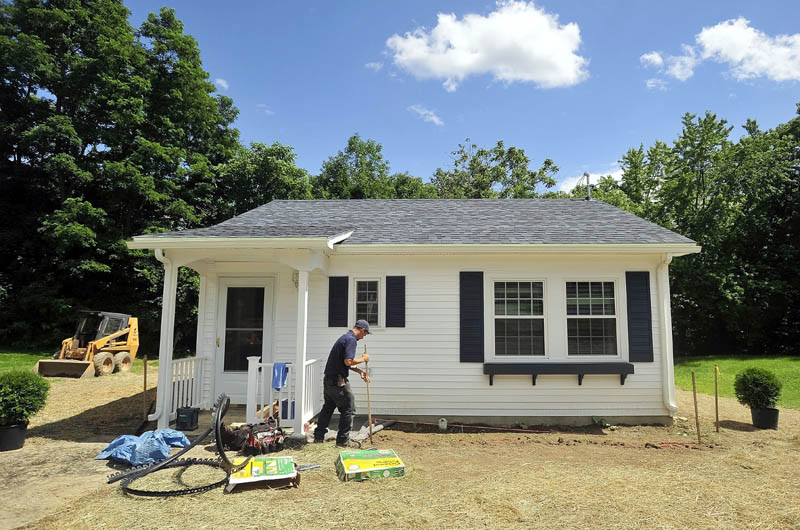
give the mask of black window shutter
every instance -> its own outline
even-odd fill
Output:
[[[626,276],[627,306],[628,324],[629,362],[653,362],[653,348],[651,304],[649,271],[627,271]]]
[[[405,327],[405,276],[386,276],[386,327]]]
[[[348,276],[331,276],[329,279],[329,292],[328,327],[348,327],[348,296],[349,280]]]
[[[484,362],[484,311],[483,288],[483,272],[460,272],[460,362]]]

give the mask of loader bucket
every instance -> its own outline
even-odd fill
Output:
[[[93,363],[89,361],[71,360],[58,359],[56,360],[41,360],[37,362],[34,368],[34,372],[46,377],[61,377],[82,378],[93,377],[95,374],[95,369]]]

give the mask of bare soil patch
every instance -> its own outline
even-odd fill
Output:
[[[27,528],[260,528],[351,528],[364,525],[373,528],[635,528],[659,529],[720,528],[800,529],[800,411],[782,408],[779,431],[758,431],[750,426],[749,411],[731,399],[720,399],[722,433],[713,432],[713,397],[700,395],[702,444],[696,442],[691,393],[678,392],[680,415],[672,427],[621,427],[599,431],[534,434],[512,433],[422,433],[388,429],[374,436],[375,446],[394,449],[407,465],[407,477],[360,483],[340,483],[332,465],[339,452],[332,443],[314,444],[282,453],[293,455],[298,464],[321,463],[322,468],[305,472],[298,490],[245,489],[223,496],[222,488],[190,497],[157,499],[124,496],[118,484],[105,485],[105,477],[114,470],[91,458],[116,435],[133,431],[141,416],[141,377],[130,374],[84,381],[58,381],[46,409],[34,421],[30,438],[22,450],[0,455],[0,494],[4,500],[0,513],[7,528],[28,524]],[[172,469],[149,479],[152,487],[196,484],[219,479],[217,470],[191,467],[185,474]],[[209,457],[209,447],[197,447],[186,456]],[[117,410],[116,418],[108,418],[107,410]]]

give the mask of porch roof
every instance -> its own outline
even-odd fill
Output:
[[[646,246],[665,245],[699,249],[693,240],[598,200],[562,199],[488,199],[466,200],[421,199],[412,200],[276,200],[211,227],[137,236],[128,245],[137,248],[167,248],[173,242],[182,246],[193,243],[210,243],[214,246],[224,246],[225,241],[260,241],[266,244],[306,241],[316,246],[325,243],[330,247],[337,243],[342,246],[423,245],[622,245]]]

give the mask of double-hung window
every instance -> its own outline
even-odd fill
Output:
[[[568,339],[568,355],[617,355],[617,343],[614,282],[584,281],[582,282],[566,282],[567,331]]]
[[[355,319],[358,320],[362,319],[367,321],[372,326],[379,326],[379,298],[380,284],[379,280],[356,280],[355,285],[356,294],[355,299]]]
[[[495,281],[494,286],[494,314],[495,356],[545,356],[543,281]]]

